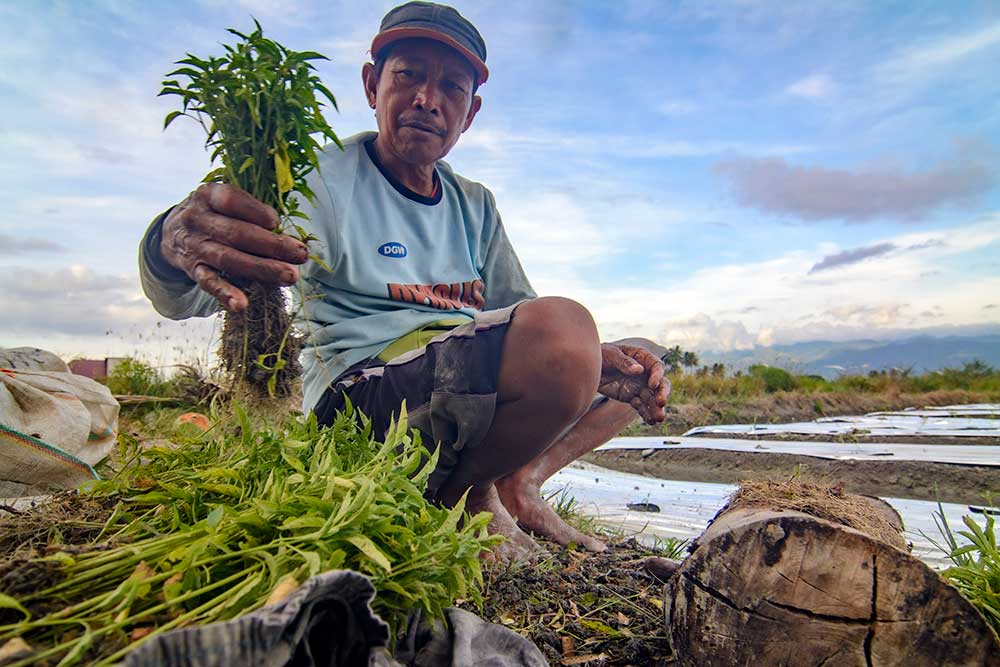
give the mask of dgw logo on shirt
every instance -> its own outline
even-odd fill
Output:
[[[379,246],[378,253],[386,257],[397,258],[402,258],[407,256],[407,249],[402,243],[396,242],[388,242]]]

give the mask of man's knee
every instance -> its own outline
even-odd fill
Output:
[[[523,389],[561,406],[568,412],[579,414],[588,407],[596,389],[601,369],[600,344],[596,326],[589,312],[581,305],[571,300],[558,297],[545,297],[522,304],[517,310],[507,337],[515,344],[505,348],[505,354],[518,355],[519,382]]]

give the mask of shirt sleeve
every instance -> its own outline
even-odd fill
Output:
[[[160,249],[163,221],[169,213],[169,209],[154,219],[144,236],[139,246],[139,274],[144,293],[151,302],[155,310],[164,317],[176,320],[213,315],[222,308],[216,299],[202,290],[182,271],[171,266],[162,256]]]
[[[492,310],[506,307],[523,300],[536,298],[536,294],[530,283],[510,242],[498,213],[496,213],[496,225],[486,253],[485,261],[481,273],[484,284],[484,297],[486,310]]]

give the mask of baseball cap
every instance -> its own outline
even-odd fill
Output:
[[[379,32],[375,37],[371,46],[371,53],[375,55],[389,44],[402,39],[413,38],[425,38],[435,40],[456,50],[468,60],[476,72],[477,85],[484,83],[490,74],[486,64],[486,45],[478,30],[453,7],[429,2],[413,1],[394,8],[387,13],[381,23]]]

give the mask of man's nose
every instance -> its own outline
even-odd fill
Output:
[[[417,89],[413,105],[427,112],[437,113],[439,110],[440,97],[441,93],[438,86],[434,82],[426,81]]]

